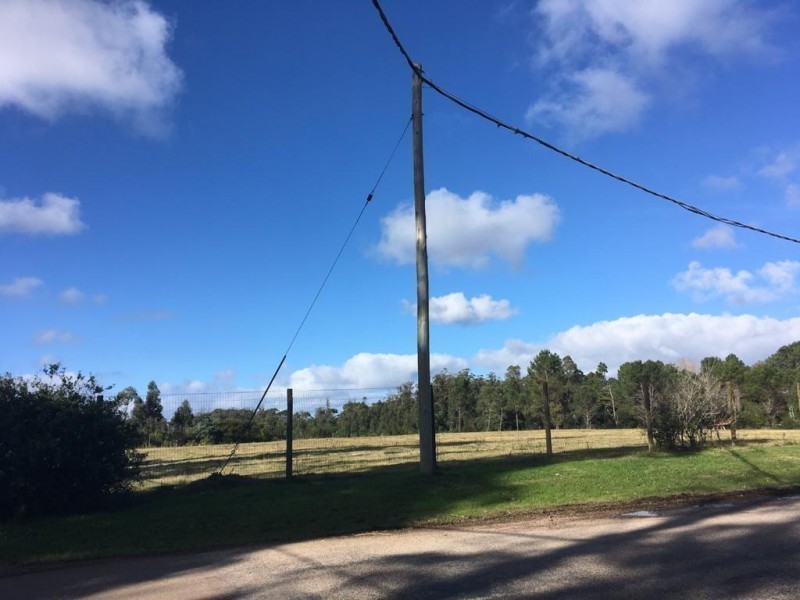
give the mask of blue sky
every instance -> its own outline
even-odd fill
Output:
[[[87,0],[6,0],[0,3],[0,262],[0,370],[25,375],[56,359],[72,370],[96,373],[106,385],[144,387],[153,378],[165,392],[255,389],[267,383],[410,114],[410,73],[369,2],[98,2]],[[797,245],[715,224],[633,190],[488,124],[425,89],[425,151],[431,269],[433,367],[503,373],[509,363],[524,365],[544,346],[571,356],[588,372],[602,359],[613,369],[628,359],[695,359],[734,352],[751,363],[800,338],[800,256]],[[434,81],[478,106],[611,170],[716,213],[795,237],[800,236],[800,82],[800,8],[793,2],[718,0],[643,1],[430,2],[385,0],[384,8],[407,48]],[[288,359],[277,385],[301,389],[393,386],[416,376],[411,147],[407,136]]]

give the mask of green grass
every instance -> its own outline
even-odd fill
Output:
[[[14,522],[0,526],[0,560],[8,568],[23,563],[204,550],[219,547],[302,539],[376,529],[452,523],[466,520],[524,515],[566,506],[587,506],[684,495],[698,496],[747,490],[800,488],[800,445],[752,445],[708,450],[698,453],[648,453],[630,449],[569,451],[548,459],[541,456],[481,460],[445,466],[439,475],[424,478],[414,469],[391,467],[369,473],[300,478],[293,481],[251,479],[237,476],[215,477],[183,485],[138,492],[114,510],[83,515]]]
[[[299,474],[354,473],[371,471],[381,467],[413,465],[418,462],[418,436],[414,435],[294,440],[294,473]],[[142,450],[145,454],[143,489],[197,481],[219,471],[230,453],[232,446],[227,444],[177,447],[147,448]],[[540,430],[521,431],[450,433],[437,433],[437,460],[443,465],[479,459],[493,459],[544,453],[544,432]],[[644,431],[639,429],[566,429],[553,431],[553,448],[555,453],[618,448],[640,448],[646,445]],[[285,442],[242,443],[226,471],[245,476],[282,477],[285,469]],[[740,438],[750,444],[800,443],[800,430],[745,430],[740,432]]]

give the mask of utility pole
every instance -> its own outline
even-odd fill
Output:
[[[434,413],[430,373],[429,325],[429,290],[424,178],[423,144],[422,137],[422,83],[417,70],[421,71],[421,66],[416,63],[412,76],[412,118],[413,140],[414,195],[415,203],[416,245],[417,301],[417,343],[420,455],[420,470],[423,474],[432,475],[436,470]]]

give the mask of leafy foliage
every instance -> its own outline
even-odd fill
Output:
[[[31,514],[67,512],[84,509],[97,505],[108,494],[125,490],[137,475],[140,458],[135,449],[137,438],[116,401],[107,401],[102,398],[103,389],[92,376],[69,374],[57,364],[45,369],[44,376],[28,380],[6,374],[0,378],[0,518]]]

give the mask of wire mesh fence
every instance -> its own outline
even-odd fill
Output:
[[[144,433],[142,483],[146,487],[189,482],[219,472],[227,462],[225,473],[263,477],[284,477],[287,473],[288,401],[286,391],[267,394],[257,412],[253,413],[261,398],[262,392],[205,393],[161,396],[166,420],[151,424]],[[419,460],[419,438],[415,428],[418,410],[413,388],[295,391],[292,395],[290,464],[295,475],[363,472],[378,468],[415,468]],[[439,432],[436,436],[436,462],[443,464],[545,453],[545,434],[541,429],[513,430],[472,432]],[[647,444],[641,429],[561,429],[552,431],[553,452],[557,453],[643,447]],[[787,430],[761,430],[752,433],[740,432],[741,440],[781,442],[800,443],[800,432],[788,432],[793,438],[787,441]]]
[[[254,415],[263,391],[161,395],[165,421],[146,424],[142,437],[144,459],[141,478],[145,486],[184,483],[218,472],[227,464],[224,472],[250,476],[283,477],[286,473],[286,449],[288,414],[286,392],[269,392]],[[393,447],[405,447],[412,443],[414,436],[367,437],[362,423],[345,424],[351,413],[368,411],[371,406],[380,405],[394,393],[389,388],[374,389],[295,391],[292,415],[293,458],[294,473],[301,474],[361,470],[398,462],[380,459],[381,451],[391,456]],[[237,443],[235,455],[230,456]]]
[[[260,477],[285,477],[289,464],[293,474],[355,473],[380,468],[415,468],[419,463],[419,438],[416,428],[418,406],[412,385],[393,389],[292,391],[291,420],[286,391],[267,394],[256,412],[262,392],[242,392],[169,395],[162,396],[163,413],[169,419],[149,424],[144,433],[142,484],[147,487],[188,482],[221,472]],[[441,464],[545,453],[545,434],[541,429],[512,431],[442,432],[436,433],[436,459]],[[558,429],[552,432],[553,452],[561,453],[647,446],[642,429]],[[800,443],[800,431],[777,430],[739,431],[740,440],[747,443]],[[292,450],[287,464],[287,439],[290,433]]]
[[[149,424],[143,434],[143,454],[142,483],[146,487],[190,482],[220,471],[225,465],[225,473],[263,477],[284,477],[287,472],[288,407],[286,391],[269,393],[254,414],[263,392],[243,392],[161,395],[165,421]],[[368,471],[377,468],[413,468],[419,461],[416,400],[412,388],[393,389],[319,390],[313,391],[293,390],[291,418],[292,450],[290,458],[293,473],[298,475]],[[437,461],[443,463],[541,453],[546,449],[542,430],[437,433]],[[644,445],[643,434],[637,430],[616,431],[613,436],[599,430],[563,430],[554,432],[554,452]]]

